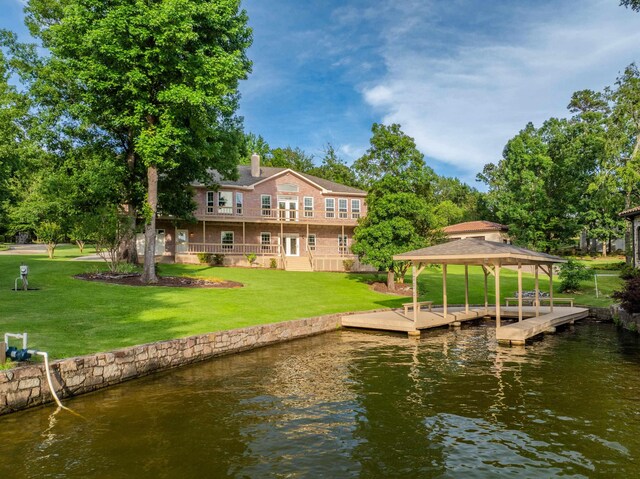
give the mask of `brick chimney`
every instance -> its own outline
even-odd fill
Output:
[[[256,178],[260,176],[260,157],[257,153],[253,153],[251,157],[251,176],[255,178]]]

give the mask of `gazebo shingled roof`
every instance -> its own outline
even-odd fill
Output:
[[[499,261],[503,265],[527,264],[532,265],[539,264],[566,263],[565,259],[556,256],[534,251],[508,244],[473,238],[465,238],[400,254],[394,256],[394,260],[401,261],[412,261],[429,263],[450,264],[485,264]]]

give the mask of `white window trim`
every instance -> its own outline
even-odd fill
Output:
[[[349,218],[348,217],[348,213],[349,201],[345,198],[339,198],[337,201],[338,218],[343,219]],[[341,202],[344,202],[344,208],[343,210],[340,206]]]
[[[361,200],[359,199],[351,199],[351,205],[352,219],[357,219],[361,217]],[[357,204],[357,209],[353,209],[355,204]]]
[[[314,217],[314,205],[315,201],[314,197],[310,196],[305,196],[304,198],[303,196],[303,201],[304,217],[310,218]],[[306,201],[307,199],[311,200],[310,209],[311,210],[307,210],[307,206]]]
[[[221,241],[222,249],[225,250],[232,250],[235,243],[235,236],[233,231],[222,231],[221,234]],[[227,235],[230,234],[231,236],[231,243],[225,243],[224,240],[225,235]]]
[[[236,215],[242,215],[244,210],[244,196],[242,192],[235,192],[234,197],[235,201],[234,206],[234,210]],[[238,198],[240,198],[240,204],[238,204]]]
[[[216,200],[216,196],[217,196],[215,191],[206,191],[205,198],[205,203],[206,213],[207,215],[211,215],[215,214]],[[210,194],[211,196],[211,202],[209,199]]]
[[[307,238],[307,246],[310,251],[315,251],[317,246],[317,235],[315,234],[309,234]],[[312,238],[314,239],[313,244],[312,246],[310,243],[310,239]]]
[[[335,198],[325,198],[325,217],[328,218],[335,218],[335,208],[336,210]],[[333,203],[332,209],[330,210],[328,205],[329,201],[332,201]]]
[[[218,201],[217,202],[218,214],[225,215],[232,215],[235,207],[234,200],[234,196],[233,191],[223,190],[225,191],[219,191],[217,196]],[[224,206],[220,206],[221,194],[226,193],[230,194],[231,198],[230,204]]]
[[[349,240],[348,235],[344,235],[340,234],[339,236],[338,234],[338,251],[340,254],[344,254],[348,253],[348,242]]]
[[[271,216],[271,212],[273,208],[272,197],[271,195],[266,194],[262,194],[261,197],[261,212],[262,216]],[[269,198],[269,208],[265,208],[264,203],[264,198]],[[266,210],[266,215],[265,213]]]

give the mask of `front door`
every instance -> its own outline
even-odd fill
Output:
[[[284,237],[284,242],[285,252],[286,256],[299,256],[299,236],[295,235],[288,235]]]
[[[175,246],[177,254],[184,253],[188,253],[188,230],[182,229],[176,229],[176,244]]]

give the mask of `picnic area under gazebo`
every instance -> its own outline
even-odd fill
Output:
[[[459,326],[461,322],[484,317],[493,317],[496,321],[496,336],[499,342],[513,344],[524,344],[525,340],[540,333],[554,331],[556,327],[588,316],[588,309],[574,307],[572,300],[567,307],[555,308],[559,300],[565,305],[565,298],[553,300],[553,265],[567,261],[559,257],[522,248],[510,244],[467,238],[412,251],[394,256],[394,260],[411,262],[412,269],[413,297],[411,302],[404,305],[404,311],[389,311],[343,316],[341,325],[349,327],[407,332],[411,336],[419,336],[422,330],[447,325]],[[428,265],[442,265],[443,307],[434,308],[431,301],[419,301],[418,277]],[[451,307],[448,303],[447,290],[447,265],[464,265],[464,306]],[[501,281],[500,273],[504,266],[517,269],[518,287],[516,297],[507,299],[518,303],[516,307],[502,306],[500,301]],[[469,305],[469,269],[472,265],[481,267],[484,274],[484,305]],[[522,287],[523,267],[533,267],[535,286],[533,297],[524,297]],[[541,270],[549,279],[549,295],[543,297],[539,288],[539,274]],[[488,299],[488,282],[490,275],[494,278],[496,305],[490,305]],[[517,322],[502,326],[504,318],[517,319]],[[549,306],[542,306],[543,301]]]

